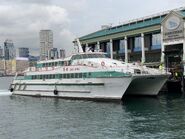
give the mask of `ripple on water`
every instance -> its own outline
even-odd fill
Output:
[[[144,139],[153,138],[163,138],[167,139],[176,138],[184,138],[185,134],[185,98],[182,96],[176,97],[178,96],[173,97],[168,95],[163,95],[156,98],[128,98],[124,100],[123,104],[119,103],[105,102],[81,101],[46,98],[39,98],[15,96],[10,96],[0,97],[0,139],[8,138],[21,139],[30,138],[51,139],[58,139],[62,138],[67,139],[77,139],[75,138],[86,139],[102,138],[111,139],[127,139],[140,138]]]

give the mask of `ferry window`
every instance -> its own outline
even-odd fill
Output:
[[[79,73],[79,78],[82,78],[82,73]]]
[[[75,78],[78,78],[78,73],[75,73]]]
[[[64,66],[68,66],[69,65],[69,61],[64,61]]]
[[[45,78],[48,79],[48,75],[45,75]]]
[[[63,74],[63,78],[66,78],[66,74]]]
[[[49,63],[49,67],[53,66],[52,65],[52,63]]]
[[[49,78],[50,79],[52,79],[52,75],[50,73]]]
[[[56,67],[58,63],[56,62],[54,64]]]
[[[87,74],[85,73],[83,73],[83,78],[86,78],[87,76]]]
[[[44,74],[42,78],[45,79],[46,74],[45,76]]]
[[[59,78],[61,79],[62,78],[62,74],[59,74]]]
[[[62,66],[64,65],[64,62],[63,61],[59,61],[59,65]]]
[[[74,56],[72,56],[71,60],[73,60],[77,59],[75,54]]]
[[[98,54],[98,57],[101,58],[106,58],[109,57],[104,54]]]
[[[82,56],[80,55],[76,55],[76,59],[82,59]]]
[[[43,63],[43,67],[46,67],[46,63]]]
[[[75,60],[82,59],[82,56],[80,55],[74,55],[71,59],[71,60]]]
[[[74,74],[72,72],[71,77],[72,78],[74,78]]]
[[[83,78],[86,78],[87,76],[86,72],[85,74],[84,72],[82,75]]]
[[[56,64],[52,63],[52,67],[53,66]]]
[[[84,59],[88,58],[88,55],[84,54],[82,56],[83,60]]]
[[[41,76],[40,74],[39,79],[42,79],[42,75]]]
[[[99,54],[93,54],[94,59],[95,58],[99,58]]]
[[[88,76],[91,77],[91,73],[89,73]]]
[[[68,65],[71,65],[72,61],[70,60],[68,63]]]
[[[94,58],[93,55],[94,54],[89,54],[88,53],[87,58]]]
[[[70,78],[70,74],[66,74],[67,78]]]
[[[52,78],[53,79],[55,79],[55,75],[53,73]]]

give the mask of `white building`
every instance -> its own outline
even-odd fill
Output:
[[[48,59],[48,51],[53,48],[53,32],[50,30],[41,30],[40,33],[40,60],[43,60]]]

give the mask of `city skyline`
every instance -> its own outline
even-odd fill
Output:
[[[112,0],[107,0],[107,2],[94,0],[93,1],[81,0],[77,1],[73,0],[69,3],[69,1],[65,0],[61,1],[55,0],[44,0],[40,1],[30,0],[25,1],[21,0],[11,0],[9,1],[1,0],[0,11],[0,21],[1,19],[0,28],[0,40],[4,41],[4,40],[8,38],[13,40],[16,48],[21,47],[27,47],[32,50],[31,54],[38,55],[39,45],[39,31],[43,29],[49,29],[53,30],[54,36],[54,47],[59,48],[65,49],[67,54],[73,50],[73,45],[72,41],[77,37],[81,37],[82,36],[100,29],[102,25],[111,24],[116,25],[128,20],[153,14],[163,11],[181,7],[185,5],[185,0],[163,0],[165,1],[154,0],[146,1],[148,0],[135,1],[134,3],[127,0],[125,1],[117,0],[116,2]],[[160,2],[160,5],[156,7],[156,2]],[[142,3],[147,6],[144,7]]]

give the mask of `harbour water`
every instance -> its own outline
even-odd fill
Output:
[[[108,102],[79,101],[48,98],[39,98],[16,96],[11,96],[10,92],[0,91],[0,139],[52,139],[92,139],[132,139],[136,138],[143,139],[150,139],[154,138],[161,139],[181,139],[185,138],[185,96],[180,94],[163,94],[155,98],[145,97],[128,97],[122,103]]]

